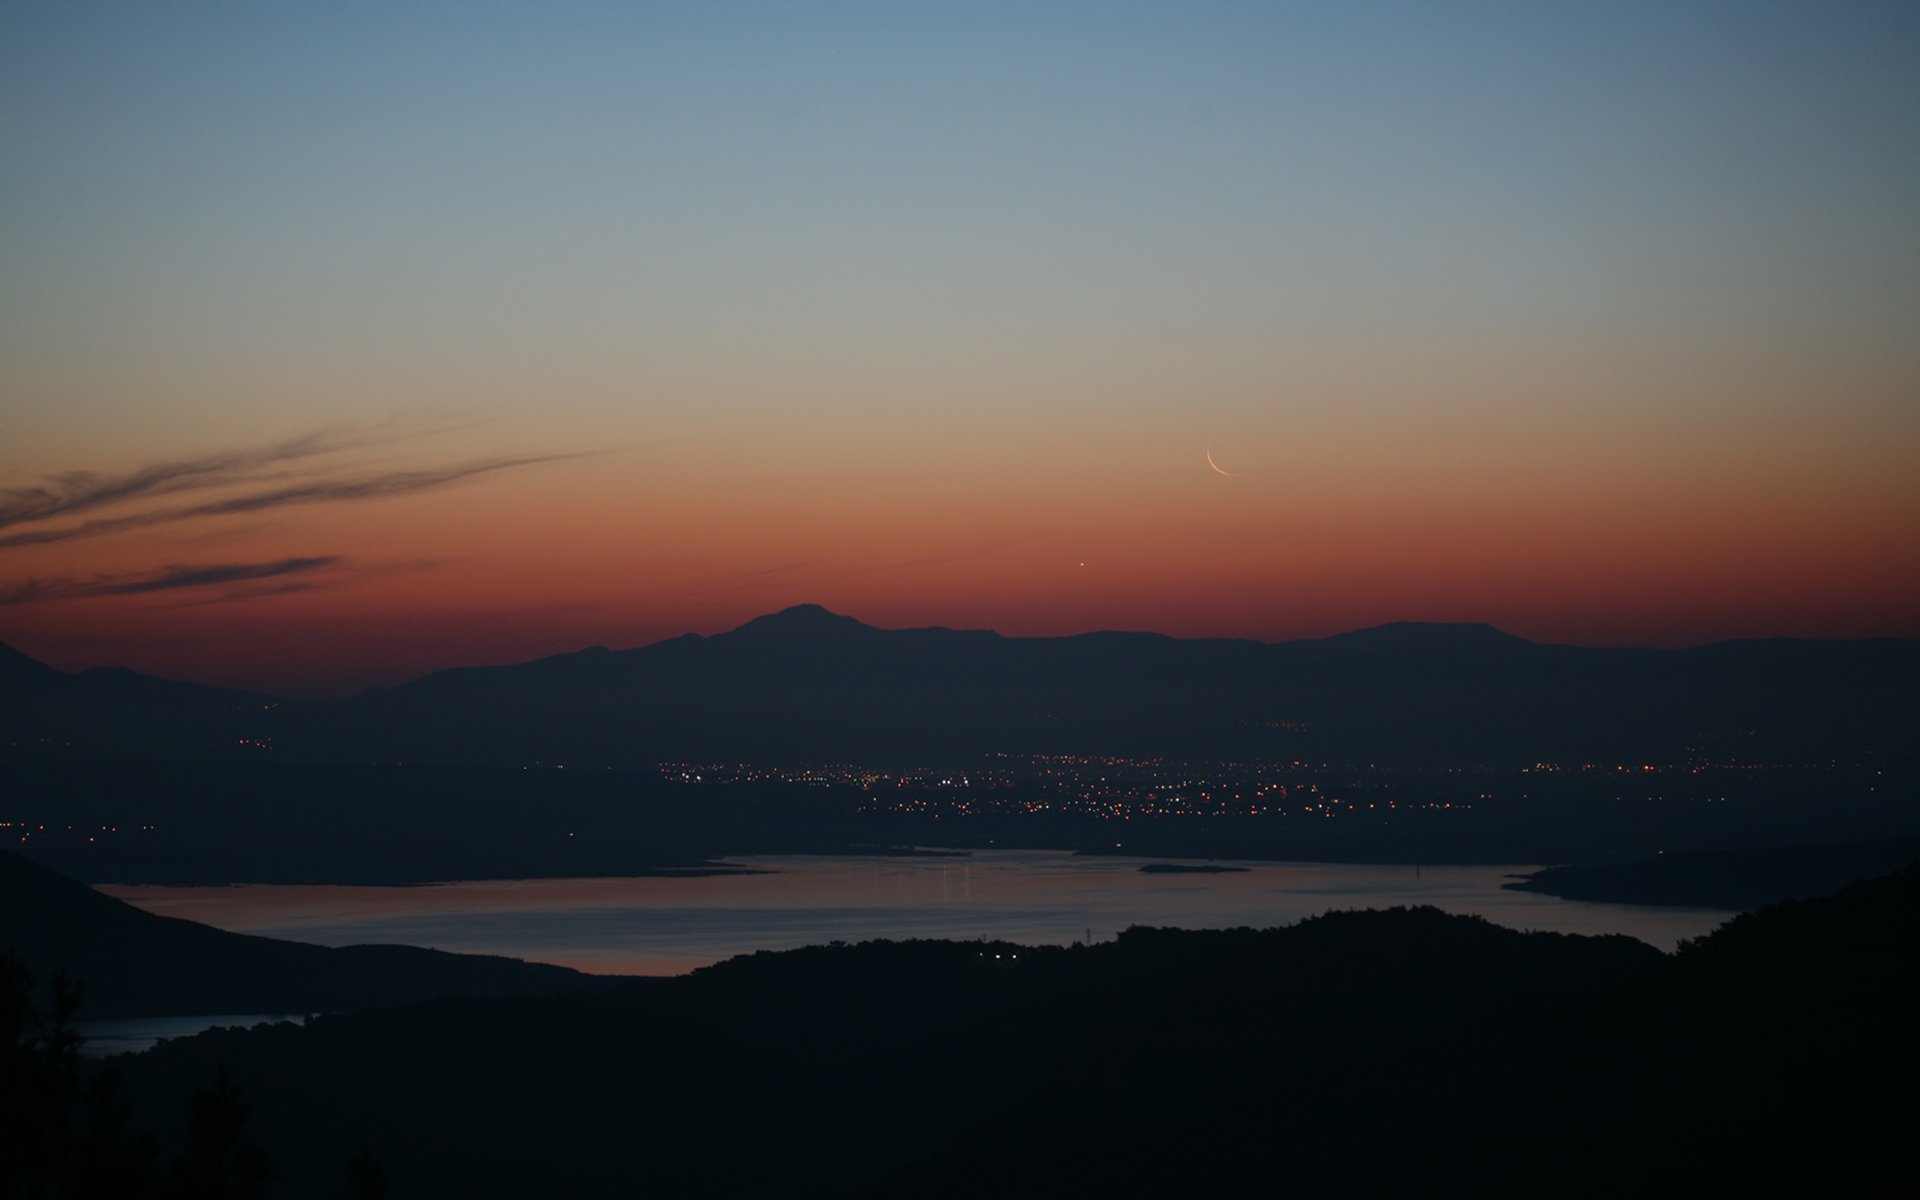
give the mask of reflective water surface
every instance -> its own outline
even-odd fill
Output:
[[[143,1051],[166,1039],[190,1036],[212,1028],[229,1027],[251,1028],[262,1023],[305,1023],[306,1014],[218,1014],[200,1015],[120,1018],[76,1022],[75,1029],[83,1036],[82,1053],[92,1057],[104,1057],[117,1054]]]
[[[1429,904],[1515,928],[1592,934],[1625,933],[1668,951],[1681,939],[1702,936],[1732,914],[1725,911],[1597,904],[1502,890],[1501,884],[1530,866],[1391,866],[1352,864],[1225,862],[1246,870],[1215,874],[1155,874],[1138,869],[1150,860],[1041,851],[985,851],[963,856],[742,857],[728,862],[760,873],[722,876],[478,881],[411,887],[256,886],[216,887],[103,886],[100,890],[151,911],[233,930],[328,945],[400,943],[554,963],[596,973],[675,974],[740,953],[840,940],[989,937],[1036,945],[1106,939],[1132,923],[1207,928],[1283,925],[1333,909]]]

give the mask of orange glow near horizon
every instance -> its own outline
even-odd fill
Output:
[[[1725,479],[1679,481],[1592,453],[1588,473],[1463,472],[1413,460],[1363,476],[1335,457],[1278,468],[1244,445],[1232,478],[1210,471],[1202,445],[1175,445],[1076,463],[1017,460],[970,472],[932,461],[920,477],[897,467],[861,468],[858,454],[809,462],[774,455],[756,483],[743,452],[711,468],[685,452],[641,450],[538,466],[416,495],[190,521],[11,551],[39,579],[112,581],[132,577],[128,564],[257,562],[310,551],[340,560],[281,580],[29,601],[0,609],[4,640],[65,669],[119,664],[164,675],[297,694],[337,695],[447,666],[513,661],[600,644],[628,647],[688,632],[714,634],[793,603],[816,602],[883,628],[939,624],[1036,637],[1110,628],[1281,641],[1398,620],[1484,621],[1538,641],[1675,646],[1744,636],[1913,636],[1920,571],[1905,532],[1914,497],[1855,478],[1779,477],[1761,493],[1733,491]],[[1800,508],[1824,484],[1823,509]]]
[[[1920,361],[1911,313],[1920,290],[1920,24],[1899,7],[1837,4],[1743,12],[1738,39],[1706,15],[1659,24],[1555,5],[1506,22],[1411,5],[1387,20],[1351,6],[1132,6],[1103,15],[1099,37],[1061,6],[851,8],[742,21],[723,6],[529,8],[451,25],[429,11],[99,20],[82,5],[0,11],[8,163],[0,193],[0,641],[66,670],[105,664],[289,694],[338,695],[435,669],[722,630],[804,601],[884,627],[939,624],[1038,636],[1115,628],[1280,641],[1397,620],[1485,621],[1538,641],[1676,646],[1740,636],[1920,636]]]

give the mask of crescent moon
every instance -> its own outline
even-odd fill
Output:
[[[1209,466],[1217,473],[1223,476],[1231,477],[1234,473],[1224,470],[1213,460],[1209,446],[1206,451],[1206,460]]]

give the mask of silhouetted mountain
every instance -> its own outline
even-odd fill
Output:
[[[1689,747],[1741,741],[1781,756],[1909,753],[1920,661],[1916,643],[1730,643],[1685,652],[1536,645],[1483,625],[1396,624],[1330,638],[1277,644],[1125,633],[1030,639],[940,628],[880,630],[809,604],[757,619],[725,635],[687,636],[627,651],[592,650],[513,666],[449,671],[361,696],[332,713],[333,725],[313,752],[396,761],[617,765],[676,759],[936,758],[996,751],[1328,759],[1429,764],[1657,754],[1672,762]]]
[[[252,1012],[309,1012],[344,1010],[441,996],[550,994],[606,986],[607,981],[558,967],[493,956],[460,955],[396,944],[331,948],[238,934],[142,911],[9,852],[0,851],[0,950],[10,947],[40,980],[62,969],[85,984],[82,1017]]]
[[[268,753],[277,734],[302,716],[308,706],[254,693],[167,680],[119,668],[97,668],[69,675],[0,644],[0,756],[63,759],[113,757],[178,758],[246,758]]]
[[[1416,655],[1436,657],[1468,657],[1477,655],[1522,653],[1532,643],[1483,623],[1394,622],[1319,639],[1319,644],[1349,652],[1385,655]]]
[[[709,638],[692,634],[629,650],[590,649],[509,666],[453,668],[335,705],[284,705],[264,697],[101,670],[68,676],[16,655],[0,668],[0,708],[12,754],[228,757],[267,753],[282,761],[615,766],[682,760],[956,760],[994,752],[1325,761],[1425,766],[1562,760],[1813,759],[1912,758],[1920,707],[1920,642],[1733,641],[1681,652],[1537,645],[1484,625],[1401,623],[1320,639],[1275,644],[1114,632],[1034,639],[942,627],[884,630],[804,604]]]
[[[833,613],[818,604],[799,604],[775,613],[752,619],[734,631],[736,636],[748,638],[762,638],[777,642],[800,638],[815,640],[835,638],[855,639],[871,635],[879,631],[853,618]]]
[[[0,642],[0,689],[21,688],[48,681],[60,674],[52,668]]]

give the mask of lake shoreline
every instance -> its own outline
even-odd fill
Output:
[[[1194,928],[1279,927],[1332,910],[1433,906],[1515,927],[1595,934],[1624,933],[1664,949],[1705,933],[1733,914],[1728,910],[1659,909],[1585,902],[1506,889],[1515,875],[1539,871],[1539,864],[1449,865],[1282,863],[1232,859],[1186,867],[1153,859],[996,849],[961,855],[742,856],[719,864],[737,871],[714,875],[477,880],[403,888],[259,885],[207,888],[102,886],[99,891],[154,912],[257,935],[334,946],[371,943],[405,944],[559,965],[597,976],[680,975],[739,954],[839,941],[994,938],[1033,945],[1105,940],[1132,926]]]

